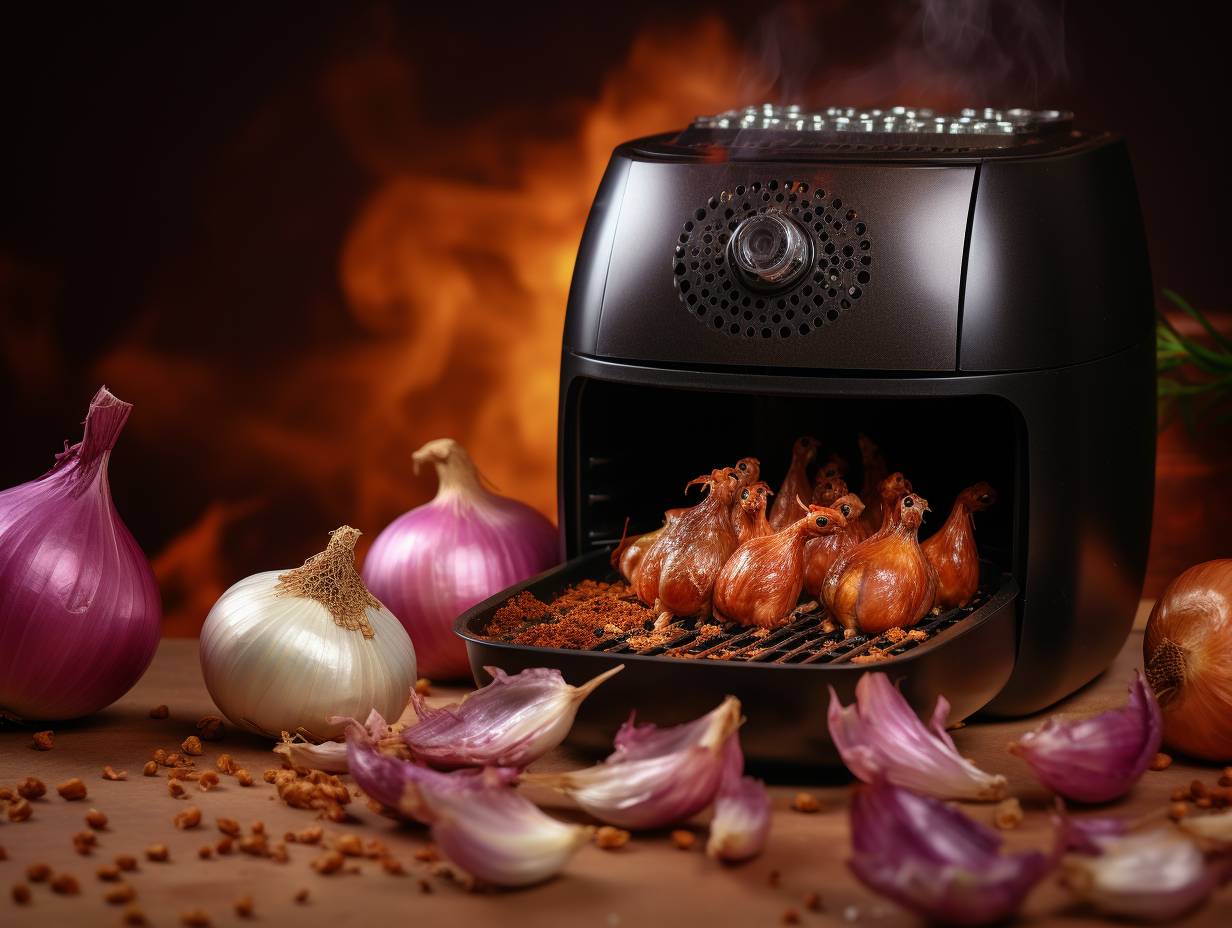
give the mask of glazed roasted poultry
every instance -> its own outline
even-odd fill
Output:
[[[991,506],[997,494],[986,482],[969,487],[960,494],[943,528],[921,545],[918,535],[928,505],[901,471],[889,473],[879,449],[867,436],[860,436],[865,492],[851,493],[843,476],[845,461],[831,453],[810,480],[809,467],[821,445],[808,435],[794,442],[791,464],[777,496],[762,479],[759,460],[751,457],[692,480],[685,488],[701,484],[705,496],[692,507],[667,510],[662,527],[644,535],[623,538],[611,559],[638,598],[656,611],[660,627],[677,618],[715,619],[725,623],[772,629],[790,622],[803,593],[819,601],[848,634],[875,635],[916,624],[930,612],[968,605],[979,589],[980,561],[974,538],[972,514]],[[870,511],[881,513],[873,525]]]

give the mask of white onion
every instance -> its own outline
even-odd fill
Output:
[[[366,717],[374,709],[386,717],[398,717],[416,679],[416,659],[412,642],[397,618],[368,593],[353,564],[356,530],[345,526],[333,532],[328,548],[295,570],[261,572],[238,582],[225,592],[208,614],[201,635],[201,664],[207,688],[221,711],[240,728],[275,738],[285,731],[317,741],[333,738],[342,733],[343,723],[330,724],[330,717]],[[345,615],[339,614],[338,601],[354,607]],[[317,594],[302,596],[305,583]]]

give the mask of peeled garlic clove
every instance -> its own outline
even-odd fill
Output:
[[[419,694],[412,691],[410,697],[419,721],[401,732],[401,737],[416,758],[442,769],[471,766],[497,766],[524,767],[560,744],[567,737],[580,703],[602,683],[623,669],[620,664],[579,687],[569,686],[557,669],[529,668],[512,677],[495,667],[484,668],[494,678],[490,684],[466,696],[460,703],[440,708],[430,708]]]
[[[351,721],[347,733],[348,764],[357,784],[368,796],[384,806],[431,827],[433,839],[450,861],[480,880],[500,886],[523,886],[541,882],[555,875],[578,848],[589,840],[590,828],[566,824],[547,816],[512,787],[518,772],[510,768],[487,768],[442,772],[381,753],[365,728]]]
[[[941,799],[999,800],[1005,796],[1005,776],[986,773],[959,754],[946,728],[950,704],[942,696],[938,698],[929,727],[925,726],[884,673],[876,672],[863,675],[856,686],[856,702],[844,708],[832,686],[828,714],[828,727],[832,739],[849,771],[867,784],[883,778],[892,784]]]
[[[1196,845],[1173,827],[1166,826],[1149,832],[1100,840],[1100,855],[1068,857],[1062,867],[1062,883],[1081,900],[1105,914],[1147,921],[1165,921],[1177,918],[1199,906],[1221,880],[1225,866],[1209,863]]]
[[[1075,720],[1052,718],[1011,746],[1010,751],[1026,761],[1042,784],[1067,799],[1090,803],[1110,801],[1126,794],[1142,775],[1159,749],[1162,737],[1162,715],[1154,695],[1140,673],[1136,671],[1130,687],[1130,698],[1126,707]]]
[[[316,744],[305,741],[301,736],[283,732],[281,741],[273,748],[273,752],[281,756],[294,767],[301,767],[331,773],[348,773],[346,742],[328,741]],[[378,742],[388,734],[389,728],[381,714],[373,708],[364,726],[371,738]],[[330,717],[329,722],[334,725],[345,723],[350,720],[340,717]]]
[[[635,725],[632,718],[622,726],[615,739],[615,751],[603,763],[578,771],[555,774],[531,774],[523,777],[523,782],[545,785],[562,791],[592,816],[606,823],[629,829],[656,828],[683,821],[712,803],[725,767],[726,749],[742,721],[739,700],[729,695],[718,708],[693,722],[661,729],[654,725]]]
[[[1197,841],[1202,848],[1215,852],[1224,852],[1232,850],[1232,809],[1218,813],[1198,816],[1187,816],[1178,822],[1180,829]]]
[[[751,859],[762,852],[769,833],[771,818],[770,798],[763,781],[742,775],[743,759],[737,738],[728,742],[727,765],[716,797],[706,850],[709,856],[728,863],[734,863]]]
[[[942,924],[981,925],[1002,921],[1015,912],[1029,891],[1055,866],[1056,856],[1035,851],[1001,854],[1002,837],[945,802],[879,781],[858,790],[851,806],[852,857],[847,865],[864,885],[931,921]]]

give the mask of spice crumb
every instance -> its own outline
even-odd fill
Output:
[[[208,791],[218,786],[220,781],[217,773],[210,771],[206,771],[201,773],[198,779],[199,790]]]
[[[76,895],[80,893],[80,887],[76,878],[70,874],[58,874],[51,881],[50,886],[53,892],[63,895]]]
[[[1194,804],[1197,808],[1208,809],[1213,806],[1213,798],[1209,795],[1203,796],[1195,800]]]
[[[214,715],[205,715],[200,718],[196,724],[196,726],[199,736],[202,740],[213,741],[220,740],[224,730],[224,725],[223,720],[220,716]]]
[[[1177,802],[1171,804],[1168,811],[1169,818],[1175,821],[1178,821],[1187,816],[1189,809],[1185,803]]]
[[[58,794],[67,801],[78,801],[85,798],[87,794],[87,789],[81,778],[73,778],[59,785],[57,789]]]
[[[114,859],[116,866],[123,871],[132,871],[137,869],[138,864],[137,860],[134,856],[127,854],[116,855]]]
[[[136,896],[136,891],[130,884],[123,883],[107,891],[104,895],[104,900],[108,903],[114,905],[121,905],[132,901]]]
[[[1170,798],[1172,802],[1181,802],[1189,799],[1189,790],[1185,787],[1176,787],[1171,793]]]
[[[219,772],[230,775],[235,773],[238,768],[231,755],[224,753],[219,755],[216,761],[216,768]]]
[[[25,821],[32,817],[33,813],[33,807],[29,801],[25,798],[21,798],[9,804],[7,811],[7,816],[11,822],[18,822]]]
[[[361,839],[358,836],[351,834],[340,836],[335,843],[335,849],[346,856],[363,856],[363,847]]]
[[[234,819],[226,817],[218,817],[216,820],[216,828],[225,835],[236,837],[240,835],[242,830],[240,824]]]
[[[131,906],[123,913],[123,923],[128,926],[144,926],[148,924],[145,914],[139,907]]]
[[[147,777],[152,777],[157,776],[159,766],[156,761],[150,760],[145,763],[143,769],[143,775]]]
[[[17,792],[20,797],[25,799],[32,800],[40,798],[46,794],[47,789],[45,784],[37,778],[33,777],[28,777],[17,786]]]
[[[302,904],[307,903],[309,896],[309,890],[306,888],[301,888],[293,897],[295,902]]]
[[[1160,752],[1155,754],[1150,763],[1148,769],[1155,771],[1161,771],[1166,769],[1171,766],[1173,760],[1171,756],[1166,753]]]
[[[185,754],[193,756],[199,756],[203,754],[204,750],[201,739],[196,735],[191,735],[182,742],[181,749]]]
[[[390,856],[385,856],[380,858],[381,867],[388,875],[403,875],[405,870],[401,862],[395,858]]]
[[[800,923],[801,916],[798,910],[789,907],[782,912],[781,923],[784,924],[794,925]]]
[[[160,704],[149,711],[149,717],[153,719],[165,719],[169,717],[169,710],[168,706],[164,704]]]
[[[611,826],[602,826],[595,832],[594,841],[597,847],[606,850],[614,850],[626,846],[631,836],[629,831]]]
[[[107,780],[114,781],[120,781],[127,780],[128,776],[127,771],[116,771],[112,766],[108,765],[103,768],[102,777]]]
[[[994,823],[998,829],[1009,830],[1019,827],[1023,820],[1024,814],[1018,798],[1010,797],[998,803],[994,811]]]
[[[96,875],[99,880],[112,882],[120,880],[120,871],[119,867],[113,864],[105,864],[96,869]]]
[[[147,857],[150,861],[161,862],[165,862],[169,860],[169,851],[166,845],[161,843],[148,846],[145,852]]]
[[[75,849],[78,853],[84,856],[91,854],[94,847],[97,843],[97,838],[93,831],[83,831],[76,833],[73,837],[72,842]]]
[[[26,873],[28,880],[33,883],[41,883],[47,881],[51,875],[51,870],[50,866],[44,863],[35,863],[27,866]]]
[[[696,842],[696,837],[694,833],[690,831],[679,829],[671,832],[671,839],[677,849],[686,851],[692,849]]]
[[[234,838],[229,836],[225,836],[216,842],[215,847],[216,852],[220,855],[225,856],[232,854],[234,846]]]
[[[336,851],[330,851],[321,855],[312,861],[311,867],[317,872],[324,875],[335,873],[343,867],[344,863],[344,859],[342,855]]]
[[[204,845],[199,848],[197,853],[200,860],[210,860],[213,856],[213,847],[209,845]]]
[[[182,912],[180,917],[182,924],[191,928],[208,928],[212,924],[207,913],[201,909],[195,909]]]
[[[429,845],[417,849],[414,853],[414,858],[420,862],[431,863],[439,861],[440,857],[439,853],[434,845]]]
[[[182,783],[177,779],[173,779],[168,781],[168,791],[170,796],[174,798],[182,798],[186,796],[186,791]]]
[[[235,771],[235,776],[238,783],[241,787],[248,787],[252,786],[254,781],[249,773],[246,769],[240,768]]]
[[[300,843],[313,845],[319,843],[323,836],[323,830],[321,826],[310,826],[303,829],[296,834],[296,840]]]
[[[795,811],[807,814],[813,814],[821,811],[821,804],[817,797],[810,793],[804,792],[798,792],[794,798],[792,803],[792,807]]]
[[[1205,796],[1208,792],[1208,787],[1201,781],[1196,779],[1192,781],[1190,788],[1190,794],[1196,799]]]
[[[814,891],[806,894],[803,901],[804,907],[810,911],[821,911],[823,908],[822,900],[820,894]]]
[[[106,814],[95,808],[91,808],[85,817],[86,823],[92,828],[96,830],[102,830],[107,826],[108,820]]]
[[[251,896],[245,896],[236,900],[233,904],[234,911],[240,918],[251,918],[255,911],[254,903]]]
[[[55,736],[54,731],[48,730],[33,733],[32,740],[32,748],[39,751],[49,751],[53,749],[55,745]]]
[[[24,905],[29,904],[32,896],[30,887],[25,883],[20,882],[13,885],[11,892],[12,898],[15,903],[19,905]]]
[[[432,681],[427,678],[420,678],[416,680],[415,687],[415,692],[419,695],[425,697],[431,695],[431,691]]]

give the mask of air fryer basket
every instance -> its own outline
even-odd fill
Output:
[[[892,644],[880,639],[843,639],[841,633],[822,633],[819,613],[798,616],[791,624],[759,640],[747,631],[727,631],[701,642],[694,626],[664,646],[636,651],[623,636],[598,638],[592,651],[534,647],[485,637],[486,628],[498,609],[513,596],[526,590],[545,603],[582,580],[613,579],[606,550],[590,552],[493,596],[460,616],[454,628],[465,641],[473,673],[480,683],[487,682],[486,665],[511,673],[538,666],[558,667],[570,683],[578,684],[620,663],[626,669],[600,687],[582,706],[569,739],[574,745],[596,751],[610,749],[615,731],[635,708],[640,719],[666,725],[690,720],[715,707],[726,694],[740,698],[748,722],[742,730],[743,749],[753,761],[779,763],[838,762],[825,725],[830,686],[848,703],[860,674],[872,669],[889,673],[918,712],[927,713],[942,693],[952,702],[951,721],[957,721],[980,709],[1004,686],[1014,661],[1016,581],[989,562],[982,564],[981,593],[970,606],[929,617],[918,626],[929,634],[927,640]],[[889,658],[871,665],[857,662],[856,658],[884,644]]]

